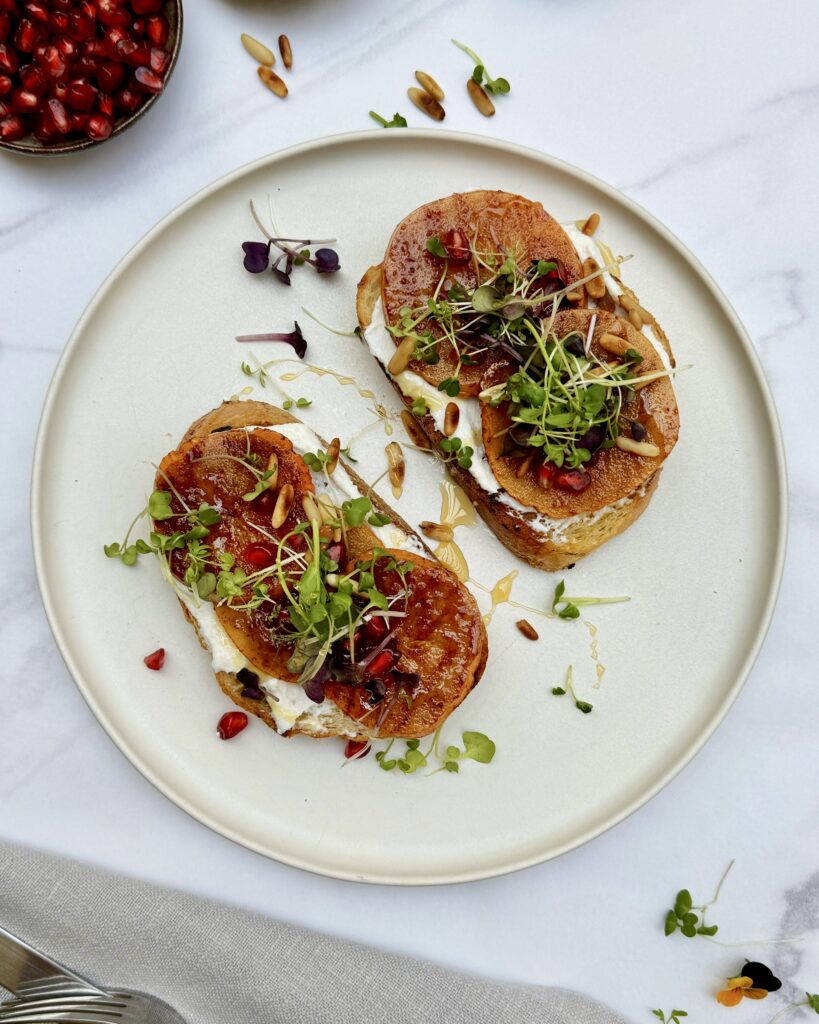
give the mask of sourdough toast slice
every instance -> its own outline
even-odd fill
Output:
[[[484,439],[488,438],[486,465],[498,490],[488,490],[474,473],[448,460],[447,471],[469,496],[479,514],[507,548],[534,567],[553,571],[568,567],[629,527],[645,510],[658,483],[662,460],[628,456],[625,462],[620,451],[599,453],[604,459],[595,492],[587,498],[582,494],[534,491],[529,480],[520,480],[507,460],[491,443],[497,416],[502,416],[502,410],[481,410]],[[653,383],[645,395],[659,412],[653,430],[662,444],[663,459],[677,440],[679,424],[673,392],[666,380]],[[359,282],[356,300],[357,319],[363,333],[370,327],[376,305],[382,300],[383,286],[382,265],[370,267]],[[619,334],[647,360],[646,366],[654,367],[658,357],[649,342],[626,321],[600,310],[594,334],[596,342],[604,332]],[[413,415],[433,451],[438,452],[444,436],[432,415]],[[561,314],[567,329],[587,330],[593,310],[569,310]],[[412,401],[381,364],[408,409],[412,408]],[[485,368],[481,386],[493,369]]]
[[[487,655],[486,631],[474,598],[449,570],[432,560],[424,544],[348,465],[340,461],[335,472],[344,473],[358,494],[369,498],[376,510],[388,516],[395,528],[413,541],[412,550],[383,548],[381,539],[364,523],[346,528],[345,554],[348,564],[372,557],[377,548],[387,554],[373,565],[379,586],[386,595],[397,586],[395,575],[383,568],[387,555],[408,568],[401,585],[407,588],[407,613],[391,631],[391,644],[402,679],[419,680],[408,689],[387,677],[379,701],[374,704],[372,691],[357,683],[327,679],[323,686],[324,700],[300,715],[284,730],[270,700],[257,697],[267,678],[276,678],[278,686],[302,688],[288,661],[293,648],[274,641],[259,610],[236,610],[212,596],[202,600],[215,615],[221,631],[247,665],[235,671],[214,670],[220,688],[237,705],[283,735],[303,734],[316,738],[420,737],[434,731],[466,697],[482,675]],[[290,512],[273,534],[284,535],[305,518],[302,501],[316,494],[311,475],[291,441],[274,428],[299,423],[286,411],[256,401],[226,402],[191,424],[179,445],[161,463],[156,485],[192,502],[203,500],[221,508],[222,517],[207,539],[214,549],[233,556],[240,567],[249,541],[259,540],[258,528],[271,532],[270,502],[258,508],[243,497],[254,478],[242,461],[245,451],[267,461],[275,454],[278,494],[289,484],[293,491]],[[191,600],[179,600],[204,649],[212,648],[201,625],[202,609]],[[184,566],[170,561],[175,576],[182,577]],[[156,522],[156,531],[169,529],[161,522]],[[248,687],[248,671],[257,682]]]

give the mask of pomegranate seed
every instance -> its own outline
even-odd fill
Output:
[[[368,740],[362,741],[349,740],[345,746],[344,755],[347,759],[366,756],[362,751],[369,752],[370,744]]]
[[[79,12],[85,17],[95,22],[97,18],[97,5],[91,0],[81,0],[78,6]]]
[[[220,739],[227,740],[232,738],[245,729],[248,723],[248,717],[244,712],[238,711],[232,711],[224,714],[220,719],[217,726],[217,731]]]
[[[132,20],[131,13],[123,8],[117,0],[98,0],[97,7],[97,17],[100,23],[106,27],[115,25],[126,26],[130,25]]]
[[[165,660],[165,649],[161,647],[143,658],[145,666],[154,671],[157,671],[161,669]]]
[[[368,639],[376,642],[382,640],[390,630],[386,620],[381,615],[370,619],[363,625],[362,630],[364,634]]]
[[[114,98],[108,94],[99,94],[97,98],[97,112],[102,115],[108,118],[113,118],[115,109]]]
[[[94,34],[95,28],[95,23],[93,19],[89,17],[81,11],[72,11],[68,18],[68,33],[72,39],[77,41],[82,42],[89,38]]]
[[[83,55],[74,64],[73,70],[83,76],[88,77],[95,76],[100,65],[96,57]]]
[[[134,79],[141,87],[147,91],[155,94],[161,92],[164,87],[163,81],[156,74],[146,67],[138,67],[134,74]]]
[[[333,542],[328,545],[326,551],[327,557],[338,565],[340,565],[345,558],[345,547],[342,541]]]
[[[395,652],[387,648],[381,651],[369,662],[364,671],[365,678],[370,679],[383,675],[389,671],[397,661],[397,656]]]
[[[67,97],[67,87],[66,82],[52,82],[49,91],[49,97],[57,100],[64,104]]]
[[[171,58],[169,53],[164,49],[160,47],[152,47],[150,53],[150,66],[152,71],[161,76],[163,76],[169,65]]]
[[[35,93],[28,90],[18,88],[13,93],[11,99],[11,108],[18,113],[30,113],[39,108],[40,102],[40,97]]]
[[[11,24],[9,15],[6,13],[0,13],[0,42],[5,42],[9,37]]]
[[[584,469],[573,469],[559,472],[555,477],[555,484],[562,489],[579,493],[586,490],[591,485],[591,477]]]
[[[463,264],[469,261],[470,257],[470,250],[464,233],[456,229],[451,229],[444,233],[440,240],[452,264]]]
[[[67,35],[63,35],[54,38],[54,44],[64,57],[70,62],[76,59],[78,55],[78,47],[76,42]]]
[[[146,23],[144,18],[140,17],[140,18],[135,19],[131,27],[132,36],[142,36],[145,32]]]
[[[71,133],[84,133],[88,122],[88,114],[84,113],[70,113]]]
[[[24,5],[24,10],[28,16],[32,20],[47,24],[49,20],[49,11],[47,5],[40,0],[32,0]]]
[[[17,6],[17,0],[0,0],[0,11],[15,14],[19,13]]]
[[[12,79],[6,75],[0,75],[0,97],[5,95],[12,89]]]
[[[102,41],[106,56],[112,59],[117,59],[119,55],[117,51],[117,47],[120,42],[131,42],[131,37],[127,30],[121,26],[113,26],[105,30]]]
[[[126,72],[124,66],[119,63],[109,61],[99,65],[96,75],[99,86],[102,91],[106,93],[114,93],[122,83],[125,77]]]
[[[23,118],[18,115],[9,115],[0,120],[0,140],[7,142],[13,142],[23,138],[27,133],[26,123]]]
[[[253,509],[264,515],[272,515],[275,508],[278,493],[267,489],[259,494],[252,502]]]
[[[18,70],[19,64],[19,59],[17,53],[12,47],[5,43],[0,43],[0,72],[10,75],[13,75]]]
[[[19,76],[20,82],[23,88],[38,95],[44,94],[48,87],[48,79],[43,69],[36,65],[32,64],[23,65],[19,70]]]
[[[254,543],[247,546],[243,552],[243,558],[253,566],[258,569],[266,568],[274,563],[277,555],[271,546],[263,543]]]
[[[50,14],[49,23],[49,27],[53,32],[64,33],[69,32],[70,19],[68,14],[58,12],[54,12]]]
[[[66,74],[67,66],[65,59],[59,49],[53,45],[49,45],[44,48],[42,58],[39,62],[51,77],[56,79],[60,79]]]
[[[149,40],[154,46],[164,46],[168,40],[169,34],[169,24],[166,18],[161,15],[156,15],[148,18],[146,22],[146,33]]]
[[[127,86],[118,92],[115,97],[115,103],[118,108],[128,113],[132,113],[136,111],[144,99],[144,95],[130,86]]]
[[[62,102],[59,99],[53,98],[47,101],[46,106],[46,110],[57,132],[62,135],[67,134],[70,129],[70,119]]]
[[[65,103],[74,111],[90,111],[94,105],[97,94],[96,90],[87,79],[80,78],[74,80],[68,84]],[[110,107],[113,114],[113,100]]]
[[[153,14],[158,13],[162,7],[162,0],[131,0],[131,6],[134,13],[138,15]]]
[[[13,37],[14,44],[19,52],[24,53],[32,53],[42,39],[42,31],[40,27],[27,18],[23,18],[19,22]]]
[[[4,101],[0,98],[0,119],[2,119],[9,115],[12,111],[10,106]]]
[[[539,466],[537,472],[537,480],[541,488],[546,489],[550,487],[556,471],[556,466],[552,463],[548,462]]]
[[[67,14],[74,5],[74,0],[50,0],[50,5],[53,10],[58,12]]]
[[[111,120],[99,114],[89,116],[85,131],[87,136],[94,141],[103,141],[111,135],[113,128],[113,124]]]
[[[116,44],[114,56],[123,61],[128,65],[132,67],[140,67],[148,64],[150,60],[150,48],[147,43],[143,40],[136,41],[129,38],[124,38]]]

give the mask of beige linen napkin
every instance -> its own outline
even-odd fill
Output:
[[[174,1007],[192,1024],[549,1024],[625,1024],[622,1018],[587,997],[566,990],[503,983],[459,973],[431,964],[347,942],[215,902],[208,901],[27,848],[0,842],[0,925],[101,986],[148,990]]]

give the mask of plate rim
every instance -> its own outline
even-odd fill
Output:
[[[161,217],[120,258],[98,286],[74,326],[54,368],[39,417],[31,471],[30,500],[31,539],[37,583],[48,623],[61,658],[81,695],[111,741],[145,779],[182,810],[214,832],[271,860],[326,877],[373,884],[411,886],[455,884],[502,876],[548,861],[586,844],[625,820],[660,793],[697,755],[724,720],[750,675],[770,628],[781,585],[786,553],[789,522],[787,470],[783,437],[777,409],[760,358],[738,314],[709,271],[692,251],[649,210],[609,183],[567,161],[529,146],[474,133],[430,128],[413,128],[385,136],[377,129],[340,133],[303,141],[249,161],[200,188]],[[40,508],[46,443],[62,381],[89,321],[109,290],[153,239],[200,202],[240,178],[259,169],[318,150],[352,143],[381,144],[388,144],[397,139],[466,144],[524,158],[563,173],[597,189],[645,223],[685,260],[722,310],[740,342],[761,395],[769,424],[776,472],[778,526],[773,554],[773,574],[753,642],[749,646],[733,683],[707,725],[655,781],[632,800],[580,834],[541,853],[506,861],[498,866],[406,876],[380,872],[356,872],[342,868],[332,869],[249,838],[195,807],[159,775],[119,733],[114,723],[107,718],[70,653],[47,578]]]

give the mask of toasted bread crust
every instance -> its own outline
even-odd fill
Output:
[[[458,583],[463,613],[473,624],[473,650],[455,692],[440,702],[437,717],[431,713],[428,704],[419,705],[417,715],[392,713],[379,724],[377,715],[368,716],[369,720],[358,721],[328,699],[323,703],[321,718],[298,719],[283,735],[303,734],[315,738],[339,737],[360,740],[371,738],[396,736],[417,737],[433,731],[465,698],[480,679],[485,667],[488,654],[486,631],[476,602],[470,593]],[[183,435],[183,443],[206,437],[213,432],[252,426],[263,427],[298,422],[296,418],[280,408],[256,401],[228,401],[195,421]],[[242,710],[257,717],[273,730],[279,732],[275,718],[267,700],[258,700],[241,696],[245,685],[235,673],[214,672],[220,688]],[[389,516],[396,526],[420,544],[430,559],[435,559],[429,549],[407,523],[399,516],[345,463],[344,468],[361,493],[370,498],[377,509]],[[348,529],[348,553],[353,559],[377,546],[379,540],[366,525]],[[201,646],[208,649],[197,623],[187,606],[180,600],[183,613],[194,628]],[[428,559],[409,553],[408,557],[419,565],[432,566]],[[435,571],[453,575],[435,562]],[[381,730],[394,725],[394,731]]]
[[[485,522],[508,549],[532,566],[548,571],[554,571],[568,567],[629,527],[645,510],[658,483],[661,469],[657,471],[622,502],[592,516],[569,520],[561,529],[559,539],[540,532],[533,523],[536,518],[536,511],[526,512],[504,503],[499,494],[488,494],[469,472],[449,461],[447,468],[450,475],[464,490]],[[364,330],[370,325],[375,305],[381,295],[381,266],[376,264],[367,270],[359,283],[356,300],[356,309],[360,327]],[[436,453],[443,436],[436,428],[432,416],[413,417]],[[392,381],[397,392],[408,409],[412,403]]]

